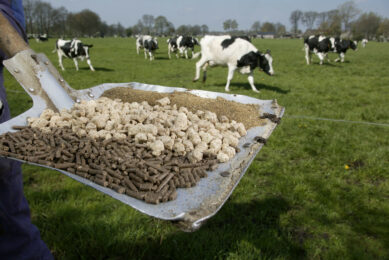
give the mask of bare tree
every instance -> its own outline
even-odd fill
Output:
[[[34,28],[33,26],[35,21],[34,20],[34,1],[32,0],[25,0],[23,4],[24,8],[25,17],[26,23],[26,29],[28,33],[33,34],[34,32]]]
[[[144,26],[146,30],[146,32],[144,33],[150,34],[152,33],[155,21],[154,16],[145,14],[145,15],[142,16],[142,21]]]
[[[251,30],[256,33],[259,33],[261,28],[261,25],[259,21],[256,21],[256,23],[255,21],[251,27]]]
[[[301,20],[302,22],[309,30],[312,29],[315,22],[318,16],[318,13],[313,11],[306,11],[308,12],[304,12]]]
[[[61,8],[53,9],[51,13],[52,27],[52,34],[62,35],[60,36],[62,36],[66,34],[66,29],[67,31],[66,24],[68,13],[67,9],[63,7],[59,7]]]
[[[41,34],[45,33],[48,34],[50,33],[51,25],[52,25],[51,14],[53,9],[50,3],[40,1],[36,1],[34,6],[34,10],[33,11],[36,18],[37,32]]]
[[[356,16],[360,14],[361,11],[357,7],[354,1],[347,1],[338,7],[340,17],[346,31],[350,31],[350,23]]]
[[[320,25],[327,22],[328,17],[328,13],[326,12],[321,12],[317,14],[317,18],[316,20],[317,22],[317,26],[321,26]]]
[[[302,11],[298,10],[296,10],[292,12],[290,16],[290,21],[292,25],[292,29],[293,33],[297,34],[298,30],[298,25],[303,15]]]
[[[155,19],[154,24],[154,28],[157,35],[164,35],[166,32],[169,26],[169,21],[165,18],[167,17],[161,16],[159,16]]]
[[[286,33],[286,29],[285,25],[284,25],[280,23],[277,23],[274,25],[276,30],[277,35],[284,35]]]
[[[318,31],[321,33],[328,35],[332,35],[336,36],[341,34],[341,18],[339,14],[339,11],[335,9],[336,10],[331,10],[325,13],[325,15],[326,19],[321,22],[318,27]]]

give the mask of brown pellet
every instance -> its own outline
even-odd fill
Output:
[[[104,181],[100,179],[96,179],[93,181],[101,186],[106,187],[107,187],[109,183],[106,181]]]
[[[186,157],[174,155],[171,151],[164,151],[162,155],[158,157],[152,155],[146,144],[135,144],[133,139],[116,140],[112,138],[107,140],[101,139],[91,139],[85,136],[80,138],[69,128],[54,128],[51,133],[43,133],[38,129],[33,129],[29,127],[24,127],[19,132],[11,133],[0,136],[0,155],[42,164],[57,168],[90,180],[101,186],[108,187],[120,193],[155,204],[176,199],[177,195],[176,189],[194,186],[203,177],[207,175],[205,170],[218,163],[208,154],[204,160],[198,163],[190,163]]]
[[[159,204],[160,199],[160,195],[156,193],[152,192],[147,192],[144,197],[144,198],[147,203],[158,204]]]
[[[123,180],[127,187],[133,191],[138,192],[138,190],[132,181],[128,178],[124,178]]]

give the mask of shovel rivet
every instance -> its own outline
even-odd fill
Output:
[[[15,73],[19,73],[20,72],[19,69],[15,68],[14,71]]]
[[[94,96],[92,92],[90,92],[88,93],[89,97],[93,98]]]
[[[80,99],[76,99],[76,103],[80,103],[82,101]]]
[[[224,171],[219,174],[223,177],[228,177],[230,174],[230,172],[226,171]]]
[[[47,61],[44,62],[45,65],[49,65],[49,62]]]
[[[34,92],[36,90],[33,88],[29,88],[30,93],[31,92]]]
[[[59,80],[60,82],[64,82],[64,81],[61,77]]]

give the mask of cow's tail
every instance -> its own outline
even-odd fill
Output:
[[[198,58],[201,54],[200,50],[199,52],[193,54],[192,59],[194,59]]]

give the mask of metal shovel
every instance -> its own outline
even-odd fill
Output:
[[[76,101],[98,99],[106,90],[118,87],[125,87],[147,91],[153,91],[163,93],[181,92],[185,91],[201,97],[214,99],[220,97],[228,100],[246,104],[258,104],[261,109],[259,115],[271,115],[264,125],[252,128],[247,131],[247,135],[242,138],[239,143],[239,151],[234,158],[226,163],[220,164],[216,170],[208,173],[208,177],[202,178],[195,187],[184,189],[178,189],[177,199],[156,205],[139,200],[98,185],[84,178],[66,171],[39,164],[22,161],[26,163],[56,170],[76,180],[108,195],[146,214],[157,218],[176,222],[183,231],[193,231],[197,229],[208,219],[217,213],[229,197],[245,173],[251,163],[263,145],[263,140],[268,139],[284,112],[284,108],[279,106],[275,100],[261,100],[246,96],[187,89],[144,84],[135,82],[127,83],[108,83],[82,90],[74,90],[67,84],[44,54],[37,54],[29,49],[20,52],[11,59],[4,61],[4,65],[31,97],[33,101],[33,107],[24,113],[0,125],[0,134],[16,131],[12,127],[27,125],[27,117],[39,117],[45,108],[50,108],[54,110],[70,109]],[[15,158],[9,158],[20,161]]]

